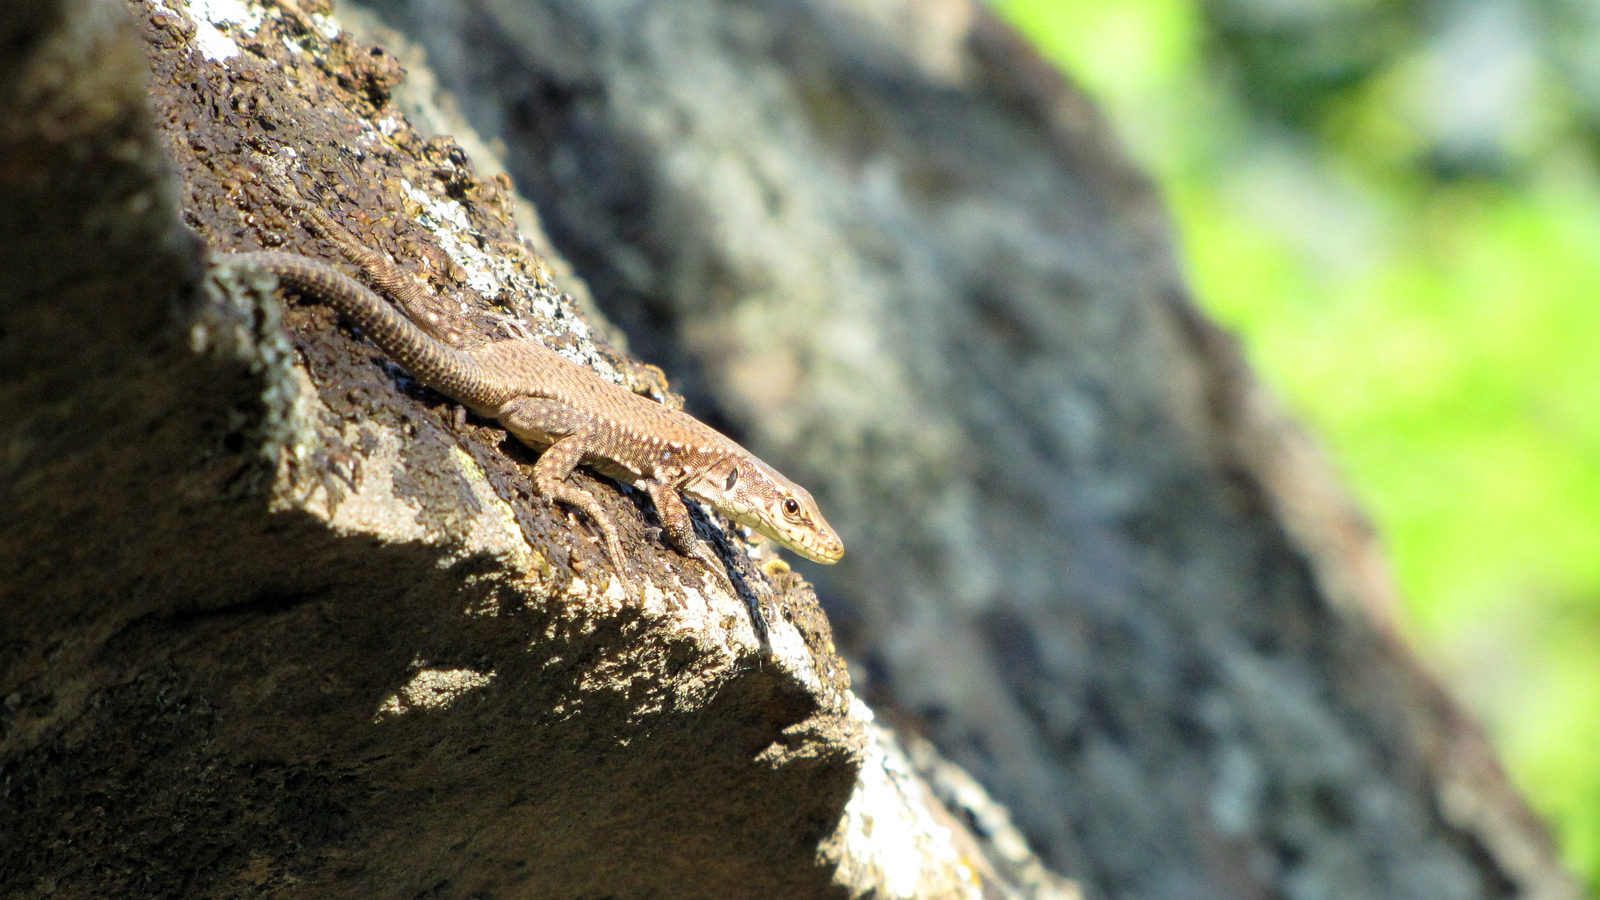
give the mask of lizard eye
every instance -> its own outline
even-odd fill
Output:
[[[738,468],[735,467],[730,469],[724,486],[725,490],[732,490],[738,481],[740,473]]]
[[[792,498],[786,498],[783,503],[783,509],[786,514],[790,516],[794,516],[798,515],[800,508],[798,501]]]

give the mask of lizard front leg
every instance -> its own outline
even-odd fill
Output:
[[[638,480],[637,485],[643,487],[650,497],[669,541],[680,551],[700,562],[713,572],[734,597],[740,596],[723,563],[695,533],[689,510],[674,487],[653,478]]]
[[[535,490],[545,498],[570,505],[582,511],[602,533],[609,554],[626,591],[631,595],[633,591],[615,521],[590,492],[570,482],[569,477],[591,447],[591,432],[587,418],[568,405],[542,398],[520,397],[508,402],[497,415],[498,420],[523,442],[532,446],[550,443],[533,467]]]

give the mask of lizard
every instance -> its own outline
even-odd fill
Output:
[[[332,306],[418,382],[497,422],[522,443],[542,451],[532,470],[536,494],[579,509],[599,530],[623,584],[630,585],[616,523],[588,490],[568,480],[579,464],[612,479],[642,488],[650,498],[668,540],[677,550],[707,566],[737,596],[727,571],[695,531],[683,496],[698,500],[809,560],[832,565],[843,557],[844,546],[809,492],[729,438],[690,415],[629,390],[525,336],[457,346],[447,341],[430,309],[430,290],[388,257],[365,246],[321,207],[304,200],[277,158],[263,157],[263,174],[282,202],[309,220],[309,227],[339,249],[366,279],[396,301],[400,309],[329,262],[286,251],[213,252],[215,262],[251,267],[274,275],[283,290]]]

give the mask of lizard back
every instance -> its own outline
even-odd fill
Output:
[[[593,450],[585,454],[585,463],[607,475],[631,483],[642,478],[668,477],[709,464],[730,455],[745,456],[749,453],[734,441],[692,417],[611,382],[543,346],[525,341],[499,341],[471,350],[471,354],[491,379],[503,386],[504,394],[552,400],[587,414]],[[523,435],[547,444],[553,436]]]

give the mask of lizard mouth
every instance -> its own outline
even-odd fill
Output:
[[[808,535],[809,540],[778,534],[768,534],[782,546],[809,560],[824,564],[833,564],[842,559],[845,551],[841,540],[829,529],[820,538]]]
[[[812,561],[825,564],[835,564],[844,556],[844,548],[841,541],[834,539],[818,546],[808,546],[796,544],[784,544],[790,549],[800,555]]]
[[[811,561],[826,564],[836,563],[844,556],[843,543],[831,529],[824,525],[822,534],[814,536],[810,535],[787,534],[763,521],[760,517],[751,512],[737,512],[727,514],[735,521],[764,535],[781,546]]]

